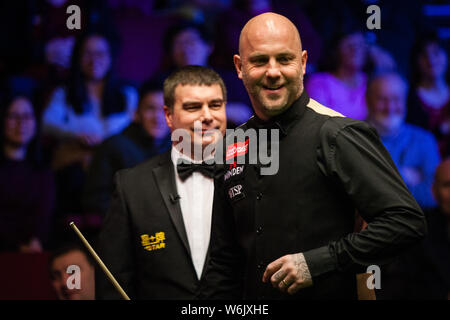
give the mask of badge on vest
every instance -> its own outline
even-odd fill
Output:
[[[150,236],[147,234],[143,234],[139,237],[141,237],[141,243],[145,250],[150,251],[162,249],[166,248],[165,247],[165,233],[163,232],[156,232],[155,235]]]
[[[237,176],[242,174],[244,169],[244,165],[237,165],[235,160],[233,163],[229,165],[229,168],[224,175],[224,181],[226,181],[232,177]]]
[[[242,184],[238,184],[233,186],[228,189],[228,193],[229,199],[233,202],[240,200],[244,198],[245,198],[245,193],[244,193]]]

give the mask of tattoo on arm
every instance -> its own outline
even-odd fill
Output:
[[[304,286],[309,286],[313,284],[312,277],[305,259],[303,253],[298,253],[293,255],[294,263],[295,266],[297,270],[297,274],[302,278],[304,282]]]

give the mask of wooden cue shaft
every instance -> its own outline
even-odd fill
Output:
[[[117,281],[97,254],[85,238],[80,231],[76,226],[74,222],[70,222],[69,224],[72,228],[77,234],[89,251],[99,265],[107,276],[114,286],[119,292],[125,301],[126,300],[131,300],[128,296]]]

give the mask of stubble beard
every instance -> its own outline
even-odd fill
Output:
[[[285,89],[287,92],[277,99],[271,100],[269,96],[264,94],[261,84],[255,85],[250,84],[244,77],[244,84],[248,92],[254,109],[257,109],[261,112],[267,117],[272,117],[278,115],[282,113],[291,106],[296,99],[300,96],[304,89],[303,86],[303,78],[302,76],[298,84],[299,88],[298,93],[294,96],[292,96],[291,92],[286,86]],[[287,83],[288,85],[292,85],[292,83]]]

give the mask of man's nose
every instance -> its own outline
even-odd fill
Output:
[[[200,119],[203,122],[207,122],[212,121],[213,117],[212,116],[211,110],[210,110],[208,105],[207,104],[202,107],[202,113]]]
[[[274,57],[269,60],[268,67],[268,68],[266,72],[266,76],[270,78],[277,78],[281,76],[280,67],[279,69],[279,64]]]

